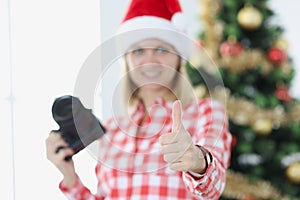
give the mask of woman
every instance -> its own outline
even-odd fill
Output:
[[[100,149],[98,163],[96,167],[96,173],[98,181],[98,187],[97,194],[92,194],[81,182],[75,171],[73,160],[66,162],[64,157],[74,154],[58,133],[51,133],[46,142],[48,159],[60,170],[64,177],[60,185],[60,190],[70,199],[77,200],[100,199],[218,199],[225,187],[226,169],[229,163],[230,153],[231,137],[228,132],[227,119],[224,108],[221,104],[210,99],[199,100],[194,98],[184,74],[181,44],[176,42],[173,38],[150,34],[152,35],[144,35],[144,39],[134,37],[130,45],[125,47],[126,53],[124,57],[126,73],[126,79],[124,101],[128,111],[129,115],[111,118],[105,125],[107,132],[99,141]],[[133,8],[143,1],[138,0],[130,5],[127,17]],[[55,154],[55,150],[61,146],[67,147]],[[156,3],[165,1],[157,0],[152,0]],[[149,1],[150,6],[156,6]],[[178,8],[179,3],[175,1]]]

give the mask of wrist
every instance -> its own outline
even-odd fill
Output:
[[[212,161],[212,157],[210,153],[203,147],[199,145],[196,145],[197,156],[198,158],[197,160],[199,161],[197,166],[192,172],[200,174],[204,174],[206,171],[208,167]]]
[[[73,188],[77,180],[77,176],[76,174],[72,176],[64,176],[63,180],[62,181],[62,185],[66,188],[70,189]]]

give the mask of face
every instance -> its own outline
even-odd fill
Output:
[[[160,40],[154,39],[148,39],[150,40],[145,40],[138,43],[133,46],[126,55],[125,59],[128,67],[129,75],[133,83],[141,90],[145,89],[150,90],[171,89],[180,66],[180,58],[177,52],[171,45]]]

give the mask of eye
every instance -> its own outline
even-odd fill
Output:
[[[131,53],[135,55],[139,55],[143,54],[144,50],[145,49],[140,48],[138,49],[136,49],[131,52]]]
[[[163,47],[159,47],[155,50],[159,53],[168,53],[169,51],[167,48]]]

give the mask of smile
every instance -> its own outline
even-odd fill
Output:
[[[146,71],[148,72],[142,72],[142,75],[148,78],[154,78],[158,77],[161,73],[160,71],[153,71],[155,72],[151,71]]]

